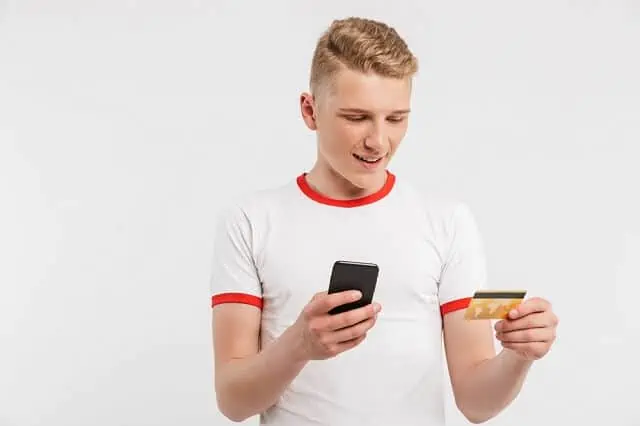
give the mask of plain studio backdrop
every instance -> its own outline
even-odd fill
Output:
[[[332,19],[355,15],[381,19],[396,27],[422,61],[416,82],[410,130],[390,169],[428,192],[466,200],[476,216],[486,245],[491,288],[527,288],[528,295],[549,298],[560,318],[559,337],[549,356],[535,365],[520,396],[504,413],[487,424],[531,426],[543,423],[640,425],[637,405],[640,275],[640,148],[640,3],[633,1],[359,1],[289,2],[125,1],[20,1],[0,3],[0,426],[205,426],[230,424],[216,409],[213,388],[209,282],[214,224],[218,210],[238,194],[283,183],[312,167],[316,136],[302,124],[298,103],[299,93],[306,89],[313,44]],[[446,388],[448,425],[465,425]]]

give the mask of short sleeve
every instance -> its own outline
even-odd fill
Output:
[[[448,248],[440,278],[439,291],[440,308],[443,316],[455,310],[464,309],[468,306],[473,294],[476,290],[486,288],[486,259],[482,240],[474,217],[466,204],[458,204],[447,226]]]
[[[252,230],[251,223],[244,210],[236,205],[227,209],[219,218],[215,232],[212,264],[210,281],[211,299],[211,307],[224,303],[242,303],[252,305],[262,309],[263,304],[262,293],[262,288],[254,260],[252,245]]]

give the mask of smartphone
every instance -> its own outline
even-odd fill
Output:
[[[361,299],[333,308],[329,313],[333,315],[368,305],[372,303],[379,273],[379,269],[378,265],[371,263],[339,260],[334,263],[331,275],[328,292],[329,294],[351,290],[359,290],[362,294]]]

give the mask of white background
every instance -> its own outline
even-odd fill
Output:
[[[310,59],[316,39],[332,19],[353,14],[381,19],[396,27],[420,59],[410,130],[391,169],[428,191],[445,193],[470,203],[486,242],[492,287],[525,289],[551,300],[560,318],[559,337],[550,355],[535,366],[518,400],[489,424],[530,426],[543,423],[640,425],[637,405],[640,275],[640,148],[640,3],[636,1],[392,1],[251,1],[0,1],[0,426],[108,426],[222,425],[228,423],[216,410],[213,388],[208,277],[215,215],[228,199],[241,192],[283,183],[313,165],[315,139],[299,119],[298,94],[306,89]],[[466,424],[448,400],[448,425]]]

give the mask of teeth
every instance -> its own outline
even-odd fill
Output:
[[[378,161],[381,157],[363,157],[356,154],[353,155],[360,160],[370,163],[374,163]]]

